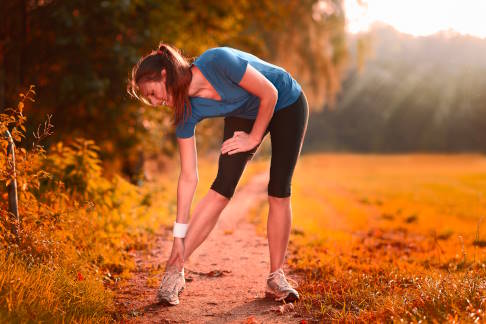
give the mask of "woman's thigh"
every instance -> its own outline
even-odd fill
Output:
[[[270,171],[270,178],[268,186],[268,195],[272,196],[285,198],[291,196],[291,182],[297,160],[300,155],[307,127],[309,111],[307,100],[303,91],[296,102],[275,112],[269,125],[271,140],[272,153]]]
[[[249,151],[236,153],[229,155],[228,153],[224,154],[220,154],[218,164],[218,172],[216,177],[211,186],[211,188],[229,199],[232,197],[235,191],[236,187],[248,161],[251,160],[259,146]],[[223,142],[232,137],[235,131],[244,131],[250,134],[255,120],[231,116],[229,116],[224,118],[224,131]]]

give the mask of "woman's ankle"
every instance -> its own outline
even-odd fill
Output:
[[[168,260],[166,266],[166,271],[169,270],[177,269],[177,271],[181,272],[184,268],[184,264],[182,263],[172,262],[171,264]]]

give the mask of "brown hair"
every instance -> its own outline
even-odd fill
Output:
[[[164,68],[166,71],[166,91],[173,97],[174,111],[174,116],[173,125],[178,125],[184,119],[191,114],[192,110],[188,95],[188,89],[192,79],[192,73],[188,59],[184,57],[178,49],[170,45],[160,42],[158,49],[140,58],[132,69],[131,74],[127,84],[127,92],[132,96],[150,106],[150,102],[140,94],[140,84],[146,81],[159,81],[163,78],[160,73]],[[184,103],[186,105],[188,112],[184,118]]]

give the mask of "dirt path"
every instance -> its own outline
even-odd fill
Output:
[[[163,269],[170,253],[172,235],[158,235],[154,251],[137,251],[134,256],[139,270],[127,284],[120,289],[116,299],[119,308],[132,315],[129,323],[298,323],[303,319],[290,309],[282,314],[278,309],[283,304],[266,297],[264,293],[267,275],[269,271],[269,255],[267,239],[256,235],[255,227],[246,220],[250,207],[267,200],[266,190],[268,181],[268,172],[254,176],[245,186],[238,187],[233,198],[224,210],[210,235],[185,263],[186,289],[180,294],[180,304],[176,306],[163,306],[156,303],[156,292],[163,275],[158,271],[154,284],[147,286],[147,280],[159,265]],[[285,266],[284,271],[290,277],[300,282],[300,279]]]

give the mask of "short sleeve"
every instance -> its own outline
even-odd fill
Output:
[[[199,120],[194,117],[194,115],[190,115],[185,121],[181,121],[181,123],[176,126],[176,137],[181,138],[187,138],[192,137],[195,133],[195,128],[198,121]]]
[[[236,84],[240,82],[247,69],[248,61],[240,57],[233,52],[227,48],[216,48],[214,50],[216,55],[216,59],[215,61],[219,68],[230,80]]]

